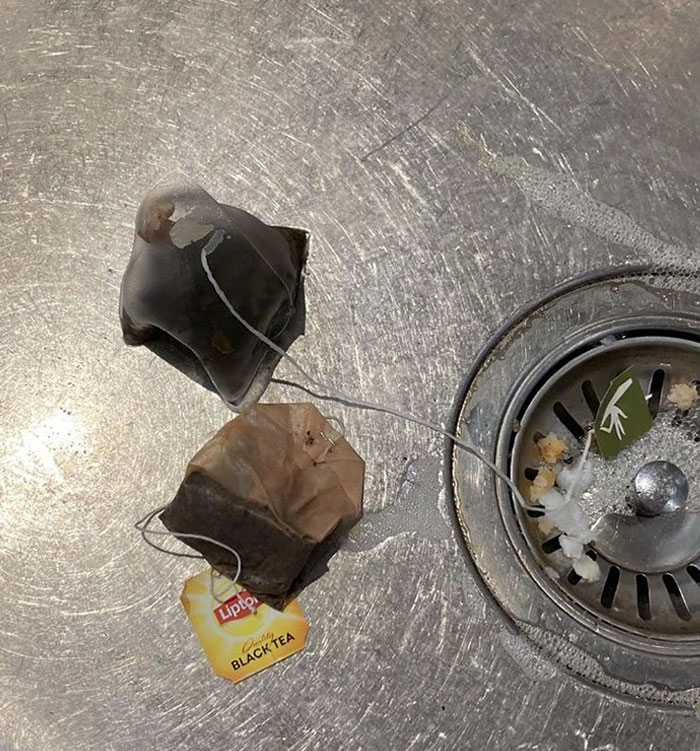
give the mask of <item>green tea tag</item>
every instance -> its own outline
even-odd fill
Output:
[[[634,367],[630,367],[614,379],[608,388],[598,410],[595,423],[595,434],[598,446],[604,458],[609,459],[617,455],[622,449],[626,448],[651,428],[653,421],[646,399],[636,374]]]

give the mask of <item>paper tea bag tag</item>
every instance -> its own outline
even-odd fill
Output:
[[[245,589],[222,577],[214,579],[217,593],[222,591],[224,581],[228,588],[225,596],[232,594],[223,603],[216,600],[212,593],[211,570],[207,570],[185,581],[181,600],[207,658],[216,674],[237,683],[249,676],[259,672],[304,648],[308,629],[308,624],[296,600],[289,603],[284,611],[280,612],[262,603]]]
[[[630,445],[651,428],[653,421],[646,399],[637,377],[635,369],[631,367],[616,377],[610,384],[598,409],[595,424],[595,434],[598,446],[604,458],[609,459],[614,457],[623,449]]]

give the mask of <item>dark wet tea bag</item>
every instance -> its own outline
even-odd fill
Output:
[[[302,589],[325,572],[329,558],[337,551],[344,533],[361,518],[365,463],[312,404],[266,404],[253,407],[224,426],[190,461],[183,481],[175,497],[159,517],[171,532],[203,535],[223,543],[237,552],[241,561],[240,583],[262,601],[279,609]],[[235,578],[237,563],[233,556],[209,542],[182,538],[184,542],[199,551],[216,570]]]
[[[309,236],[304,230],[269,226],[241,209],[219,203],[197,185],[166,180],[149,192],[138,210],[132,254],[121,285],[120,316],[124,340],[130,344],[141,344],[167,338],[183,352],[197,359],[226,404],[237,410],[258,400],[266,388],[280,356],[263,343],[230,313],[202,266],[202,249],[207,257],[206,262],[221,291],[242,318],[284,350],[304,331],[305,315],[303,276]]]

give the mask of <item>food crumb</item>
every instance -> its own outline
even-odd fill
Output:
[[[557,485],[563,490],[579,496],[587,490],[593,484],[593,471],[591,463],[588,459],[583,464],[579,463],[573,466],[564,466],[556,479]]]
[[[601,573],[598,563],[590,558],[586,555],[584,555],[574,561],[573,566],[574,571],[586,582],[594,582],[600,579]]]
[[[579,539],[575,537],[571,537],[567,535],[561,535],[559,539],[561,548],[565,556],[571,559],[577,559],[583,556],[584,551],[583,549],[583,545]]]
[[[687,411],[693,408],[698,398],[698,394],[695,386],[689,383],[677,383],[672,386],[668,395],[668,401],[682,411]]]
[[[550,433],[536,442],[543,461],[549,464],[553,464],[562,459],[567,452],[567,445],[554,433]]]
[[[541,467],[532,482],[529,489],[529,497],[532,502],[538,501],[547,491],[553,487],[556,479],[556,475],[552,468],[546,467]]]
[[[546,516],[542,516],[537,519],[537,524],[540,531],[543,535],[547,535],[554,529],[554,525],[552,521]]]

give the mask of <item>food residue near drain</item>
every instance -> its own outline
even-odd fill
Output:
[[[550,489],[554,486],[556,477],[554,469],[550,467],[540,467],[529,489],[529,497],[531,502],[536,502]]]
[[[549,464],[554,464],[564,458],[567,453],[567,446],[562,439],[552,432],[537,441],[538,448],[543,461]]]
[[[561,552],[572,561],[575,573],[588,583],[600,578],[600,567],[585,551],[585,546],[595,538],[590,528],[603,516],[612,513],[631,515],[635,513],[629,502],[633,478],[630,474],[630,467],[639,467],[661,458],[678,466],[684,473],[691,487],[700,488],[700,413],[697,387],[690,383],[676,383],[671,387],[665,400],[666,408],[659,412],[651,429],[624,450],[624,461],[608,461],[595,451],[583,458],[581,447],[569,452],[565,443],[557,434],[552,432],[536,441],[542,463],[528,487],[530,502],[543,508],[545,514],[535,521],[541,534],[547,537],[554,529],[560,532],[559,541]],[[691,512],[700,512],[700,494],[691,494],[686,509]],[[567,454],[573,460],[569,464],[562,461]],[[658,453],[663,446],[663,457]]]
[[[687,383],[676,383],[670,388],[668,396],[668,401],[682,411],[689,411],[694,407],[698,399],[698,393],[696,388],[693,384]]]

